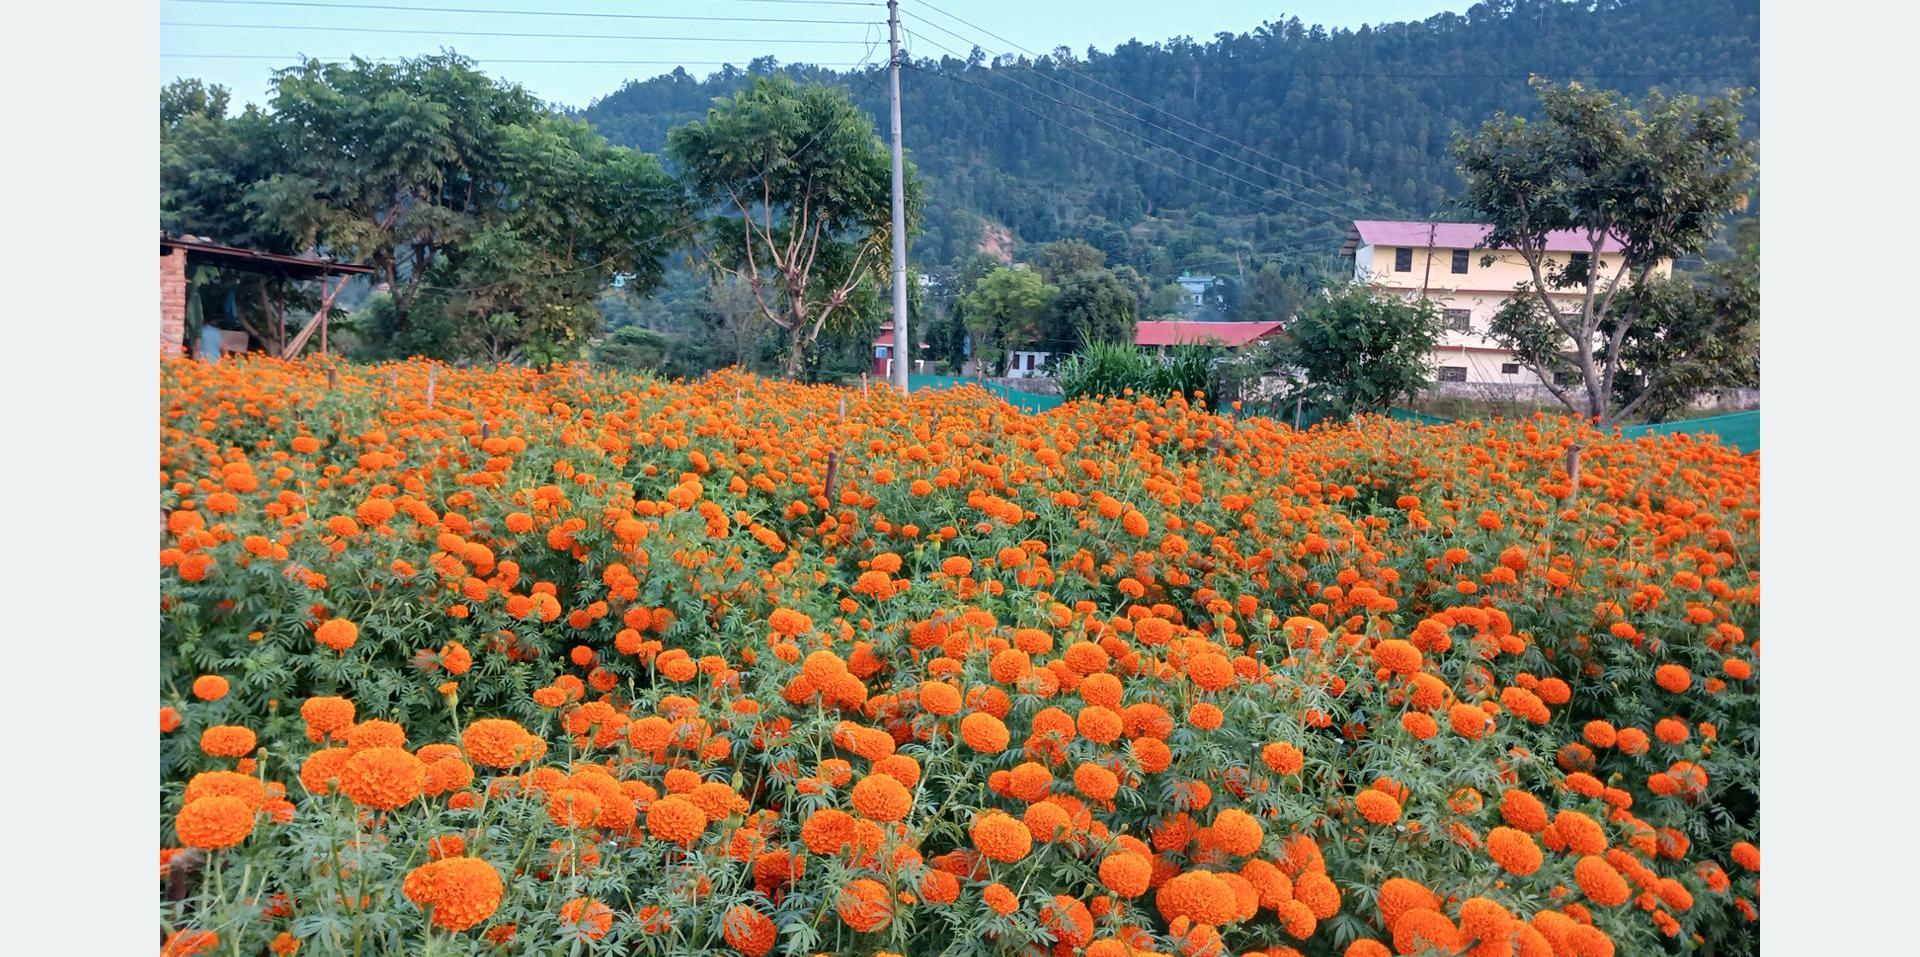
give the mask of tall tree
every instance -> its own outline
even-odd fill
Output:
[[[1643,347],[1631,353],[1635,368],[1622,376],[1630,344],[1662,341],[1687,310],[1651,308],[1659,299],[1622,293],[1647,283],[1662,263],[1705,250],[1721,222],[1744,203],[1745,189],[1756,171],[1751,144],[1740,135],[1740,93],[1703,101],[1691,96],[1667,97],[1656,90],[1636,105],[1615,92],[1536,82],[1542,116],[1537,123],[1500,113],[1455,145],[1467,186],[1462,205],[1492,226],[1487,245],[1513,249],[1524,259],[1531,275],[1491,322],[1490,333],[1541,378],[1547,389],[1571,411],[1609,424],[1632,414],[1685,374],[1678,352]],[[1572,230],[1588,250],[1583,257],[1556,258],[1548,250],[1550,233]],[[1558,383],[1570,374],[1578,376],[1578,391]],[[1619,251],[1604,254],[1611,240]]]
[[[1036,270],[1002,267],[985,274],[961,300],[962,315],[973,344],[973,352],[983,375],[991,375],[999,370],[1011,347],[1034,345],[1043,336],[1050,305],[1059,290],[1045,281]]]
[[[788,336],[785,372],[797,380],[806,366],[808,351],[829,325],[851,325],[872,308],[875,291],[886,283],[891,266],[890,153],[877,137],[872,122],[840,91],[820,85],[801,86],[789,78],[761,76],[731,98],[717,100],[704,119],[674,129],[668,136],[668,150],[680,169],[681,180],[695,200],[716,212],[705,223],[701,246],[715,268],[735,275],[754,293],[762,316]],[[909,220],[918,210],[918,182],[910,169],[907,183]]]
[[[1106,265],[1106,254],[1101,250],[1080,239],[1063,239],[1041,245],[1032,253],[1030,260],[1048,282],[1059,283],[1070,275],[1100,269]]]
[[[1096,269],[1068,275],[1060,284],[1059,293],[1052,302],[1047,325],[1047,336],[1054,351],[1071,351],[1085,344],[1102,343],[1133,344],[1140,302],[1136,290],[1109,270]]]
[[[1351,284],[1308,302],[1287,329],[1287,338],[1277,350],[1280,363],[1289,369],[1292,379],[1283,397],[1288,403],[1298,399],[1331,416],[1347,416],[1364,412],[1384,412],[1397,403],[1416,394],[1430,385],[1429,353],[1439,341],[1443,327],[1440,313],[1430,300],[1408,300],[1371,289],[1363,284]]]
[[[457,55],[444,54],[386,64],[357,59],[345,65],[310,60],[276,74],[270,111],[247,110],[222,131],[189,88],[163,97],[163,114],[179,118],[164,136],[162,222],[207,226],[215,238],[287,252],[314,250],[371,265],[384,291],[365,309],[358,327],[376,354],[549,361],[578,356],[599,321],[592,297],[618,273],[639,289],[656,283],[678,213],[677,190],[653,157],[611,145],[583,122],[554,115],[520,87],[491,80]]]

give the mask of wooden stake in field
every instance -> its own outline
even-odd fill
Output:
[[[1576,444],[1568,447],[1566,455],[1566,465],[1569,476],[1569,490],[1567,498],[1571,499],[1577,496],[1580,483],[1580,454],[1582,450],[1582,446]]]
[[[433,408],[435,403],[435,390],[437,366],[430,365],[429,369],[426,394],[426,403],[429,408]]]

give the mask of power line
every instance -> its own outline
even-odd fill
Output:
[[[748,43],[765,42],[765,37],[713,37],[616,34],[552,33],[500,31],[471,31],[370,27],[347,27],[295,24],[249,24],[161,21],[161,27],[311,31],[352,33],[555,39],[638,40],[688,42],[739,42]],[[780,43],[801,44],[867,45],[867,41],[857,40],[780,38]]]
[[[171,2],[262,7],[284,7],[334,9],[353,9],[433,13],[453,13],[489,15],[536,16],[628,20],[831,24],[859,24],[869,22],[864,20],[796,18],[667,15],[596,12],[425,6],[400,4],[353,2],[320,2],[316,0],[167,0]]]
[[[1282,216],[1280,212],[1232,193],[1215,185],[1195,178],[1147,159],[1142,156],[1124,154],[1127,158],[1143,163],[1168,174],[1214,191],[1269,215]],[[927,71],[923,68],[909,64],[910,68],[930,76],[937,76],[975,87],[1024,110],[1050,122],[1053,118],[999,91],[956,74]],[[1087,140],[1097,146],[1117,153],[1121,152],[1111,144],[1103,142],[1082,131],[1060,124],[1057,128]]]
[[[1163,144],[1156,144],[1147,138],[1101,118],[1099,114],[1086,108],[1051,96],[1037,89],[1018,82],[1010,77],[1006,77],[1007,82],[1056,104],[1088,115],[1104,126],[1131,137],[1150,147],[1172,150]],[[1232,173],[1188,157],[1182,156],[1187,162],[1263,192],[1269,188]],[[1296,197],[1288,197],[1293,203],[1333,217],[1337,220],[1346,218],[1344,214],[1307,202]],[[942,49],[952,50],[929,38],[927,42]],[[1273,215],[1280,214],[1271,210],[1264,210]]]
[[[1163,109],[1111,85],[1090,77],[1084,77],[1092,83],[1155,111],[1174,118],[1187,125],[1282,166],[1299,171],[1303,176],[1322,179],[1332,185],[1332,181],[1252,147],[1201,126],[1183,116]],[[995,33],[970,22],[931,3],[924,2],[920,4],[952,20],[1006,43],[1035,57],[1039,54]]]
[[[1365,215],[1372,211],[1373,207],[1332,195],[1302,183],[1296,183],[1274,172],[1154,123],[1128,111],[1119,108],[1072,86],[1068,83],[1029,66],[1022,66],[1035,75],[1073,91],[1113,110],[1120,115],[1191,144],[1278,180],[1284,184],[1325,198],[1331,201],[1342,204]],[[921,21],[964,42],[973,42],[970,38],[963,36],[929,21]],[[1295,201],[1339,218],[1343,215],[1323,208],[1312,206],[1295,197]],[[936,46],[953,54],[958,52],[929,39]],[[1155,145],[1165,146],[1161,144],[1153,144],[1142,136],[1140,141]],[[1072,106],[1061,101],[1063,105]]]
[[[714,60],[706,61],[684,60],[600,59],[466,57],[478,62],[512,64],[583,65],[644,65],[655,66],[684,65],[715,66],[738,65],[729,60]],[[366,56],[354,54],[343,56],[311,56],[304,54],[244,54],[167,52],[159,54],[162,58],[267,60],[293,62],[310,60],[329,63],[343,63],[356,59],[368,61],[401,61],[409,58],[400,56]],[[785,67],[807,67],[853,69],[868,64],[856,62],[818,63],[796,63],[781,64]]]

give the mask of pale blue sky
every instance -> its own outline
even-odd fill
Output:
[[[521,83],[544,99],[578,107],[616,90],[625,80],[670,72],[677,64],[702,77],[726,61],[742,67],[757,56],[843,67],[886,60],[885,4],[854,0],[330,0],[160,0],[160,79],[191,76],[228,86],[238,104],[266,99],[271,72],[304,54],[326,58],[407,56],[450,48],[475,59],[489,74]],[[1130,39],[1152,42],[1183,35],[1203,41],[1222,31],[1238,33],[1291,16],[1331,27],[1412,20],[1472,6],[1461,0],[1297,0],[1289,4],[1243,0],[940,0],[934,5],[1029,49],[1045,52],[1063,44],[1082,54],[1090,44],[1105,50]],[[978,38],[981,48],[995,52],[1013,47],[947,18],[918,0],[902,0],[905,29],[956,50],[968,44],[919,20]],[[938,46],[902,40],[916,56],[942,56]],[[845,21],[832,23],[744,22],[699,17]],[[474,34],[547,34],[539,37]]]

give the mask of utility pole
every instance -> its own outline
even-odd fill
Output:
[[[892,154],[891,161],[893,285],[893,322],[894,340],[893,383],[904,395],[909,388],[910,339],[908,325],[908,297],[906,259],[906,233],[900,87],[899,0],[888,0],[889,20]]]

